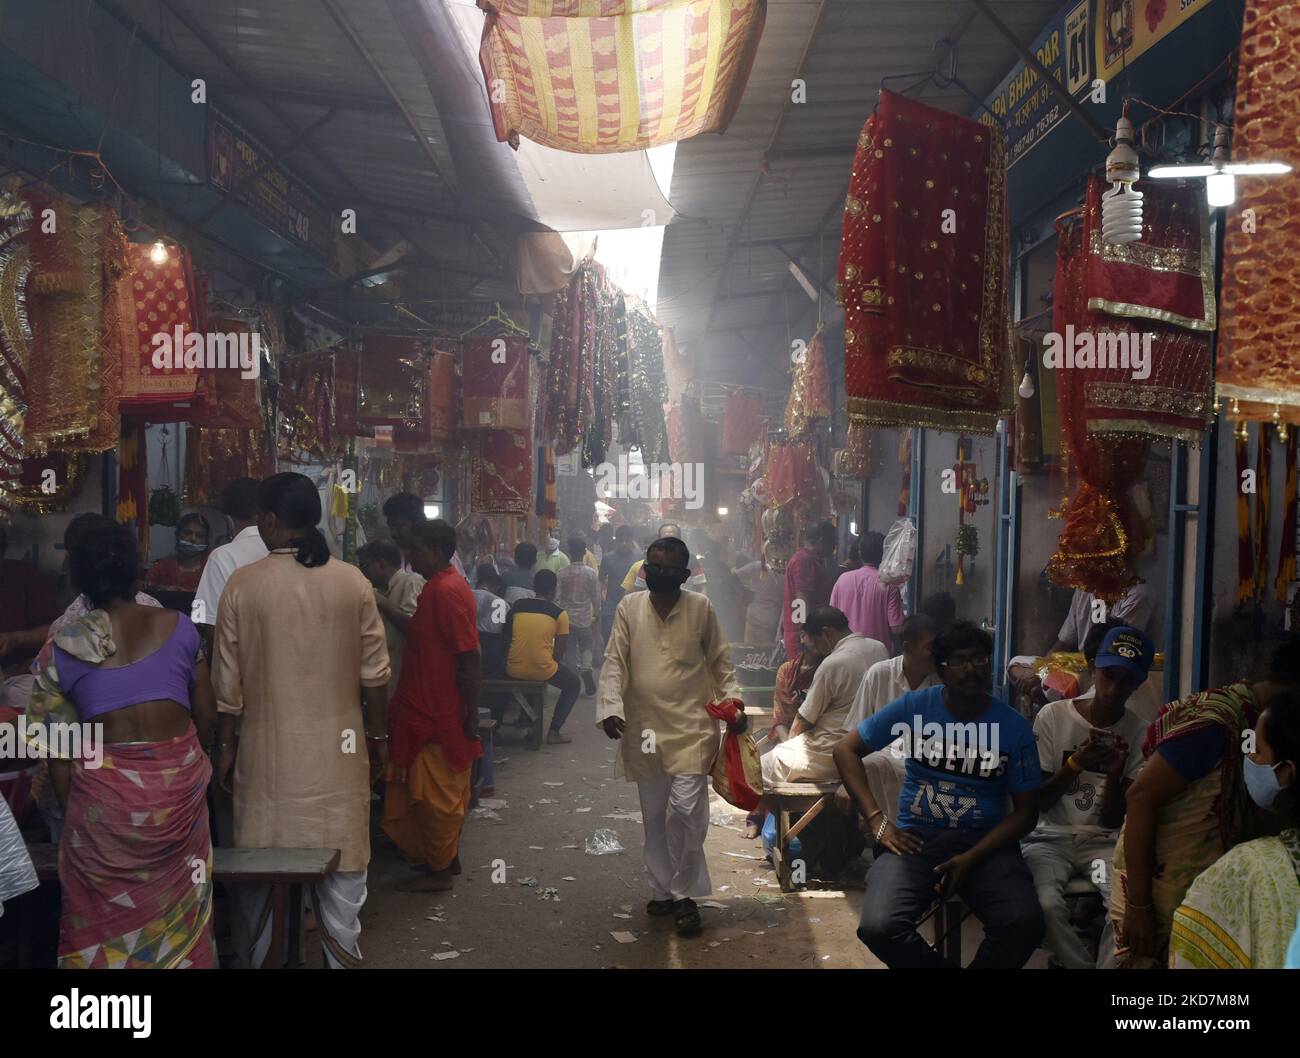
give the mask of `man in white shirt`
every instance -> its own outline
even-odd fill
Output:
[[[259,482],[251,478],[238,478],[228,484],[223,491],[221,501],[223,513],[233,522],[233,539],[212,551],[204,568],[191,608],[191,616],[210,651],[220,600],[229,577],[236,570],[266,557],[269,553],[257,529],[257,519],[260,512]]]
[[[566,551],[571,563],[557,573],[557,590],[556,603],[569,615],[570,635],[564,661],[569,664],[571,655],[577,662],[570,665],[577,670],[582,679],[585,694],[594,696],[596,689],[593,671],[599,660],[596,636],[598,619],[602,601],[597,570],[585,564],[583,558],[586,548],[585,540],[579,535],[574,535],[566,542]]]
[[[847,730],[856,730],[862,721],[911,691],[927,689],[940,683],[933,661],[932,645],[939,628],[938,623],[926,614],[917,613],[905,619],[899,633],[902,643],[902,654],[871,666],[863,680],[853,705]],[[869,786],[878,804],[897,804],[905,777],[905,756],[902,738],[887,748],[867,755],[863,760]],[[846,789],[842,784],[836,793],[835,804],[844,813],[851,814],[855,811]]]
[[[1083,647],[1094,682],[1092,695],[1050,702],[1036,715],[1034,729],[1044,781],[1039,824],[1022,842],[1022,854],[1031,871],[1046,922],[1045,942],[1057,962],[1066,969],[1094,968],[1096,961],[1073,929],[1063,895],[1068,882],[1080,877],[1090,880],[1109,904],[1111,866],[1119,828],[1124,818],[1126,792],[1143,765],[1142,744],[1147,721],[1127,705],[1129,697],[1145,680],[1155,653],[1151,641],[1137,628],[1114,623],[1095,627]],[[1104,960],[1111,943],[1103,936],[1102,955]]]
[[[838,776],[832,756],[833,748],[849,729],[848,717],[869,668],[888,659],[888,649],[879,642],[851,632],[847,616],[835,607],[823,606],[811,611],[801,629],[800,644],[802,649],[821,660],[803,703],[795,714],[790,736],[761,758],[764,787],[786,782],[829,782]]]
[[[631,593],[618,604],[598,688],[596,721],[611,739],[621,739],[618,773],[637,783],[642,811],[646,862],[653,893],[646,912],[658,916],[673,914],[679,936],[698,934],[702,920],[693,898],[708,895],[712,889],[703,848],[709,827],[709,775],[720,744],[718,721],[706,710],[709,701],[740,697],[740,689],[714,609],[703,594],[681,590],[689,577],[690,555],[686,545],[676,538],[660,538],[648,548],[644,568],[648,591]]]
[[[391,670],[388,689],[390,701],[396,691],[407,632],[412,616],[415,612],[425,579],[413,570],[403,570],[401,553],[394,543],[384,540],[375,540],[364,545],[357,553],[358,566],[375,589],[376,603],[384,623]]]

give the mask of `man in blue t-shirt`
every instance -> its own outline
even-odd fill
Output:
[[[1041,771],[1032,727],[1021,715],[989,694],[993,642],[988,634],[972,624],[960,621],[934,639],[933,656],[942,685],[907,693],[864,721],[836,745],[833,759],[877,849],[861,910],[858,936],[889,968],[945,968],[945,959],[917,933],[917,923],[936,899],[958,892],[983,924],[986,936],[970,968],[1020,968],[1043,939],[1044,922],[1031,875],[1021,855],[1019,842],[1037,823]],[[877,806],[861,758],[900,739],[906,759],[904,784],[898,806]]]

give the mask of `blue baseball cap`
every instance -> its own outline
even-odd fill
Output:
[[[1097,668],[1120,667],[1141,680],[1146,679],[1154,659],[1154,646],[1150,639],[1139,630],[1130,626],[1121,626],[1112,629],[1106,634],[1095,658],[1094,664]]]

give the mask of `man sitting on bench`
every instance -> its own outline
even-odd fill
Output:
[[[908,693],[864,721],[836,745],[833,756],[842,780],[878,845],[877,856],[867,880],[857,936],[890,968],[945,968],[945,959],[918,934],[917,925],[933,901],[959,894],[982,922],[986,934],[971,968],[1019,968],[1028,960],[1043,936],[1044,922],[1031,875],[1017,844],[1036,824],[1041,773],[1032,729],[1024,717],[988,693],[993,645],[990,635],[968,622],[960,622],[936,636],[932,653],[943,685]],[[895,823],[874,800],[861,759],[868,753],[883,748],[904,734],[906,776]]]
[[[761,758],[764,785],[798,782],[829,782],[837,777],[832,751],[846,732],[851,709],[867,670],[877,662],[887,659],[889,653],[883,644],[850,631],[847,615],[832,606],[821,606],[811,611],[799,634],[801,649],[820,661],[806,696],[794,717],[789,737]]]
[[[503,638],[507,646],[506,674],[512,679],[545,682],[559,688],[560,692],[546,740],[548,744],[565,744],[572,740],[560,731],[577,700],[582,686],[576,671],[560,662],[566,648],[570,630],[568,614],[556,604],[557,575],[549,569],[539,569],[534,575],[535,598],[520,598],[514,605],[508,617]]]

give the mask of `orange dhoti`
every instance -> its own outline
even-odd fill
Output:
[[[386,789],[382,830],[395,842],[407,861],[427,864],[434,872],[446,869],[457,855],[460,832],[470,803],[472,767],[458,773],[451,769],[438,743],[426,743],[407,769],[390,762],[386,771]]]

